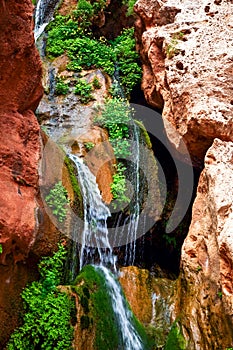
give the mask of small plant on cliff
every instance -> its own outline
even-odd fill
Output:
[[[129,138],[129,127],[131,120],[130,116],[131,112],[129,105],[126,100],[115,97],[106,101],[102,113],[99,117],[95,119],[95,122],[99,124],[103,127],[107,128],[109,135],[109,139],[112,145],[114,151],[114,155],[119,159],[123,158],[124,159],[128,157],[131,153]],[[125,173],[126,169],[122,162],[118,161],[116,165],[116,172],[113,176],[113,181],[111,185],[111,191],[114,199],[113,206],[115,208],[119,206],[123,208],[126,204],[127,205],[130,201],[126,194],[127,190],[126,181],[126,177]]]
[[[56,82],[55,91],[56,95],[66,95],[69,91],[69,86],[68,84],[64,82],[64,80],[58,77],[56,78]]]
[[[111,192],[115,201],[113,202],[113,206],[115,209],[119,206],[125,206],[128,202],[129,204],[130,200],[126,195],[127,189],[126,182],[126,178],[125,174],[126,168],[121,162],[118,162],[116,166],[116,172],[113,176],[113,181],[111,185]]]
[[[75,94],[79,95],[79,96],[81,103],[86,104],[92,100],[94,99],[91,93],[92,89],[92,85],[88,83],[84,80],[83,79],[79,79],[75,87]]]
[[[34,282],[30,285],[26,287],[22,293],[22,298],[24,302],[25,313],[23,317],[23,325],[13,332],[7,346],[7,350],[34,350],[39,349],[52,350],[69,350],[72,348],[73,332],[73,328],[71,324],[71,319],[75,309],[74,301],[66,294],[59,291],[57,287],[61,282],[63,270],[63,266],[66,256],[66,252],[63,246],[59,245],[58,251],[51,257],[43,258],[39,264],[40,280]]]
[[[170,332],[169,332],[165,347],[164,349],[167,350],[185,350],[186,348],[186,342],[182,333],[181,327],[180,326],[177,321],[175,321],[172,326]]]
[[[95,147],[95,144],[91,142],[88,142],[84,143],[85,148],[89,151],[90,150]]]
[[[167,46],[165,51],[168,58],[171,59],[173,56],[177,54],[179,50],[178,50],[177,46],[178,42],[178,40],[182,40],[184,35],[184,33],[182,32],[177,32],[179,33],[174,33],[170,42]]]
[[[0,244],[0,253],[1,255],[3,251],[2,244]]]
[[[92,82],[93,88],[96,89],[100,89],[101,87],[101,82],[100,84],[98,77],[97,79],[96,75]]]
[[[127,16],[130,16],[134,14],[134,6],[137,0],[123,0],[122,3],[128,7],[127,12]]]
[[[45,200],[48,205],[52,210],[53,213],[57,218],[59,222],[63,222],[65,220],[67,212],[67,204],[69,203],[68,194],[67,190],[63,186],[61,181],[59,181],[59,182],[55,184],[46,197]]]

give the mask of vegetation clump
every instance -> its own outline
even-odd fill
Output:
[[[97,6],[97,3],[91,4],[89,1],[81,0],[78,6],[83,6],[87,9],[82,11],[82,17],[80,14],[80,8],[71,16],[65,16],[57,15],[52,23],[48,27],[48,37],[46,50],[48,55],[52,59],[61,55],[66,52],[70,60],[66,68],[78,72],[84,69],[99,68],[104,70],[108,74],[112,76],[117,69],[118,71],[121,83],[125,91],[126,95],[129,95],[135,85],[141,81],[141,68],[139,62],[139,57],[135,47],[134,28],[126,29],[114,40],[108,42],[104,37],[96,38],[88,31],[83,28],[82,24],[86,23],[83,18],[87,15],[90,20],[93,14],[93,6]],[[80,18],[82,19],[80,23]]]
[[[124,348],[124,343],[123,345],[119,333],[118,324],[114,312],[111,299],[106,284],[104,276],[101,271],[97,271],[93,266],[87,265],[82,270],[77,278],[73,287],[73,291],[76,292],[79,297],[84,313],[81,318],[81,329],[87,329],[94,325],[96,326],[94,345],[94,349],[99,350],[111,350],[120,348]],[[136,318],[133,315],[132,321],[143,341],[145,345],[145,349],[147,349],[147,338],[144,329]]]
[[[91,93],[92,91],[92,85],[84,80],[83,79],[79,79],[76,84],[74,92],[75,92],[75,94],[79,95],[79,96],[81,103],[86,104],[92,100],[94,99]]]
[[[30,285],[26,287],[22,293],[22,298],[24,302],[24,307],[25,313],[23,317],[23,324],[17,329],[13,333],[7,345],[7,350],[34,350],[38,349],[51,350],[72,350],[73,328],[71,324],[71,318],[74,313],[75,305],[74,301],[66,294],[59,291],[57,287],[62,281],[63,267],[66,256],[66,249],[60,244],[58,250],[52,257],[43,258],[39,264],[40,280],[34,282]]]
[[[58,77],[56,77],[55,94],[58,95],[66,95],[69,91],[69,86],[68,84],[64,82],[64,80]]]
[[[57,218],[59,222],[63,222],[65,220],[67,212],[67,204],[69,203],[68,194],[68,193],[64,186],[63,186],[61,181],[59,181],[52,187],[49,193],[45,198],[45,200],[48,205],[52,210],[52,212]]]
[[[180,350],[185,350],[186,348],[186,342],[183,335],[179,325],[177,321],[175,321],[172,326],[170,331],[168,335],[167,341],[165,346],[165,350],[175,350],[173,349]]]
[[[130,200],[126,195],[127,190],[126,183],[126,168],[120,159],[124,159],[130,156],[131,152],[129,138],[129,129],[131,121],[131,115],[130,117],[132,111],[127,101],[118,97],[116,97],[107,100],[105,104],[101,114],[95,121],[103,127],[107,128],[109,135],[109,139],[112,145],[115,155],[118,160],[116,167],[116,172],[113,176],[113,181],[111,187],[111,191],[113,195],[114,202],[112,204],[114,208],[120,207],[122,208],[130,202]]]

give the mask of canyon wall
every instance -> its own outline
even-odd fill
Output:
[[[1,30],[0,43],[1,50],[0,55],[0,145],[0,208],[0,243],[3,251],[0,255],[0,326],[1,330],[0,347],[3,348],[4,341],[18,323],[18,309],[21,303],[19,297],[20,292],[27,281],[31,279],[32,272],[27,271],[24,265],[16,263],[24,259],[28,254],[31,246],[35,240],[36,230],[36,197],[38,190],[38,163],[40,156],[40,149],[39,126],[34,113],[42,95],[41,76],[42,71],[39,56],[34,44],[32,15],[33,9],[31,0],[13,1],[0,0],[0,26]]]
[[[181,322],[188,349],[221,349],[233,346],[232,322],[233,309],[232,268],[233,264],[232,219],[232,204],[233,150],[232,146],[233,136],[233,103],[232,99],[233,67],[232,35],[233,19],[233,1],[215,0],[206,1],[170,0],[138,0],[134,8],[138,16],[136,27],[138,48],[143,62],[143,75],[142,88],[148,103],[155,108],[163,108],[163,119],[167,134],[176,150],[180,152],[180,139],[184,140],[188,148],[194,166],[200,169],[204,166],[200,178],[193,208],[191,225],[182,249],[180,285],[179,293]],[[169,129],[169,122],[178,132],[178,137]],[[182,160],[182,155],[177,154]]]

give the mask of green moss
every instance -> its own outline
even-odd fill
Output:
[[[73,165],[71,160],[66,156],[64,161],[65,165],[66,166],[69,173],[69,175],[73,190],[75,195],[74,208],[81,219],[82,217],[83,219],[83,202],[81,190],[77,179],[77,175],[75,172],[76,170]]]
[[[182,333],[182,331],[180,325],[179,326],[177,319],[173,324],[170,331],[168,335],[167,341],[165,346],[165,350],[185,350],[186,348],[186,342]]]
[[[96,350],[111,350],[118,349],[118,332],[113,312],[110,298],[107,292],[104,278],[101,274],[97,273],[93,266],[88,265],[84,268],[76,279],[75,284],[80,285],[75,289],[80,298],[80,300],[84,300],[84,295],[88,304],[89,312],[85,315],[92,320],[96,327],[96,333],[95,344],[94,346]],[[87,326],[87,318],[83,318],[82,322]],[[86,307],[82,310],[85,312]]]
[[[97,272],[93,266],[89,265],[83,268],[75,282],[78,285],[74,288],[80,299],[82,300],[81,305],[85,297],[85,304],[88,300],[88,305],[89,311],[85,315],[86,317],[81,320],[83,329],[89,327],[92,321],[96,328],[96,333],[94,349],[99,350],[115,350],[119,349],[119,346],[123,346],[123,344],[119,344],[119,331],[116,319],[113,310],[110,296],[109,296],[104,276],[101,272]],[[145,345],[144,349],[149,349],[149,346],[144,328],[133,315],[132,321],[143,341]],[[85,313],[86,304],[83,310]]]
[[[150,149],[152,148],[152,144],[150,138],[150,136],[149,136],[147,131],[142,121],[136,120],[134,120],[135,124],[140,128],[141,134],[144,141],[148,148]]]

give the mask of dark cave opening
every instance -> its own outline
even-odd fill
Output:
[[[156,110],[147,104],[140,85],[136,86],[131,95],[130,103],[140,105],[139,116],[137,111],[134,118],[142,120],[149,135],[152,143],[152,147],[155,157],[160,165],[165,176],[167,191],[165,204],[160,218],[148,232],[137,240],[136,247],[135,265],[157,272],[161,269],[169,275],[171,274],[176,276],[179,274],[181,251],[184,240],[187,235],[191,221],[193,203],[195,198],[197,186],[201,170],[200,168],[197,169],[191,165],[184,162],[178,159],[174,159],[174,155],[172,155],[172,146],[166,135],[164,126],[160,110]],[[186,212],[179,224],[172,232],[166,234],[166,227],[174,207],[177,197],[179,189],[178,182],[177,164],[184,174],[193,171],[193,190],[191,199]],[[141,112],[144,106],[148,108],[145,114]],[[160,140],[155,136],[160,134]],[[150,125],[152,122],[154,125]],[[119,262],[121,264],[121,258]],[[155,117],[156,119],[151,119]]]

